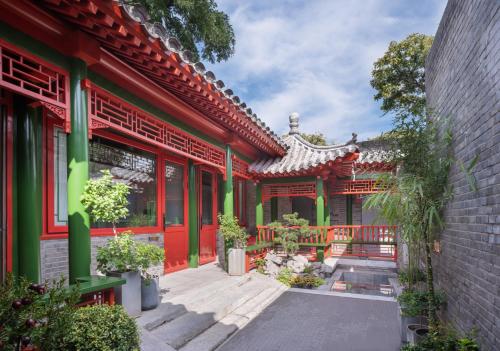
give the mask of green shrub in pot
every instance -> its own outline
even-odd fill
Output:
[[[219,227],[219,231],[224,238],[225,244],[231,246],[228,250],[227,256],[228,258],[228,271],[230,275],[241,275],[245,273],[245,248],[247,241],[249,235],[246,232],[239,224],[238,218],[234,216],[226,214],[218,214]]]
[[[139,351],[139,335],[137,326],[133,318],[128,315],[122,306],[118,305],[109,306],[107,305],[93,305],[76,310],[71,324],[67,326],[67,336],[66,338],[67,346],[66,350],[91,351],[99,350],[104,351]]]
[[[137,252],[138,262],[141,272],[141,306],[142,310],[149,310],[158,306],[159,302],[159,282],[157,276],[152,276],[148,271],[149,268],[163,263],[165,256],[163,249],[153,244],[149,244],[138,242],[136,250]]]

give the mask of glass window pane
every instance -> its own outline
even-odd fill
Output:
[[[165,224],[166,226],[173,225],[180,225],[184,224],[184,166],[172,163],[170,164],[166,164],[165,168],[166,184],[166,205]]]
[[[59,226],[63,226],[67,225],[68,216],[67,207],[67,156],[66,133],[60,128],[53,128],[53,159],[54,193],[54,225]]]
[[[118,223],[117,227],[132,227],[155,226],[157,222],[156,210],[157,206],[156,158],[154,154],[139,149],[95,136],[89,144],[89,156],[90,160],[89,171],[91,180],[102,176],[101,170],[108,169],[113,176],[115,181],[128,184],[131,188],[129,196],[129,214],[127,218],[123,219]],[[92,223],[92,227],[97,228],[110,227],[110,223]]]
[[[208,225],[213,224],[213,185],[212,187],[213,178],[211,173],[202,171],[202,223]]]

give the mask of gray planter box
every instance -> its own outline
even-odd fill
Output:
[[[159,277],[155,277],[148,280],[141,278],[141,306],[143,311],[153,309],[157,307],[159,303]]]
[[[236,276],[240,276],[245,274],[245,260],[246,258],[245,253],[245,249],[236,249],[232,248],[228,250],[228,271],[229,275]]]
[[[133,271],[129,272],[111,272],[107,274],[110,276],[119,277],[126,280],[125,284],[114,288],[115,297],[116,303],[121,304],[125,309],[130,316],[135,317],[139,316],[141,313],[141,274],[137,271]]]

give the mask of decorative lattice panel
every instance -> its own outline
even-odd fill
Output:
[[[198,138],[194,137],[171,125],[154,117],[139,109],[125,102],[119,98],[103,90],[92,85],[89,94],[89,130],[97,128],[111,128],[141,140],[145,141],[206,164],[214,166],[222,170],[225,168],[225,151],[210,144]]]
[[[363,179],[361,180],[345,180],[334,182],[332,185],[332,189],[331,194],[336,194],[340,195],[347,194],[365,194],[376,193],[384,190],[386,188],[381,184],[373,179]]]
[[[248,166],[250,165],[244,161],[233,155],[232,160],[232,170],[234,175],[246,179],[251,179],[250,175],[248,171]]]
[[[295,183],[273,184],[264,184],[262,187],[262,197],[263,201],[267,200],[274,197],[293,197],[297,196],[308,197],[316,200],[316,182],[305,182],[303,183]]]
[[[41,102],[43,106],[47,108],[61,118],[69,120],[69,76],[65,71],[60,69],[1,40],[0,41],[0,86],[29,97]]]

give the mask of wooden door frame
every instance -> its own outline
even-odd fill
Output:
[[[203,228],[202,220],[203,216],[202,199],[203,194],[202,191],[202,172],[207,172],[211,174],[212,178],[212,187],[214,191],[212,198],[212,208],[213,224],[204,226],[209,226],[208,230],[212,229],[216,231],[218,227],[217,218],[217,207],[218,193],[217,170],[210,167],[204,165],[200,165],[197,170],[198,176],[197,186],[198,188],[198,202],[197,206],[198,212],[198,252],[200,265],[212,262],[212,260],[205,262],[201,263],[201,236]],[[215,237],[214,258],[214,262],[217,257],[217,240]]]
[[[164,269],[164,273],[168,273],[189,267],[188,261],[189,249],[186,252],[186,265],[174,270],[167,270],[166,266],[168,251],[166,244],[165,236],[170,232],[182,232],[186,236],[186,240],[188,243],[189,227],[189,222],[188,218],[189,214],[188,185],[188,159],[165,153],[160,154],[160,164],[162,168],[162,176],[160,189],[161,213],[161,225],[164,237],[164,248],[165,252]],[[166,211],[168,210],[166,207],[166,179],[165,168],[168,163],[174,163],[183,167],[183,193],[184,203],[183,207],[184,215],[184,220],[182,225],[177,225],[166,227],[165,219]]]

